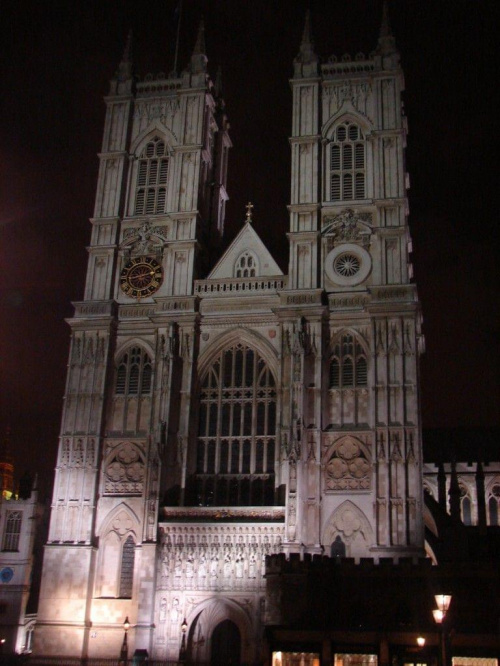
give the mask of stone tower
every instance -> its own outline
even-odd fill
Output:
[[[291,83],[293,96],[289,274],[286,316],[284,309],[282,443],[288,442],[287,457],[288,475],[298,478],[295,490],[287,483],[287,534],[290,550],[297,542],[330,548],[331,543],[350,556],[415,555],[423,546],[421,470],[422,459],[418,404],[418,355],[423,342],[420,330],[420,310],[409,257],[411,242],[408,225],[407,178],[404,168],[404,152],[407,127],[401,99],[405,81],[385,8],[378,45],[373,54],[330,58],[320,67],[312,44],[308,16]],[[300,442],[300,455],[292,449]]]
[[[148,76],[138,83],[133,76],[129,44],[109,93],[84,301],[75,305],[69,367],[48,543],[46,547],[36,648],[38,653],[112,657],[121,654],[124,618],[129,618],[128,649],[146,649],[153,658],[209,661],[216,653],[223,663],[260,660],[263,625],[273,619],[264,581],[265,557],[274,553],[324,553],[342,557],[418,556],[423,553],[421,445],[418,405],[418,360],[421,343],[419,303],[411,275],[404,155],[406,128],[401,102],[404,75],[385,14],[376,52],[319,65],[307,20],[291,83],[293,91],[289,275],[284,275],[254,230],[251,203],[239,234],[216,263],[214,257],[223,235],[228,150],[231,146],[220,90],[209,80],[202,27],[187,69],[178,77]]]

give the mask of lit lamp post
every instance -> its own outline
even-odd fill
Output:
[[[448,666],[448,661],[445,626],[445,621],[452,597],[451,595],[446,595],[440,594],[435,596],[437,608],[432,611],[434,620],[440,627],[440,666]]]
[[[128,616],[127,616],[123,624],[124,631],[124,635],[120,653],[120,663],[127,664],[128,658],[128,631],[130,627]]]
[[[184,663],[186,659],[186,636],[188,625],[185,617],[181,625],[182,638],[179,656],[179,661]]]

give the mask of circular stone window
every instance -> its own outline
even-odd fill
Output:
[[[339,275],[343,277],[352,277],[358,273],[360,269],[360,262],[357,256],[351,253],[347,252],[338,256],[334,262],[333,267],[335,272]]]
[[[337,247],[328,254],[325,261],[325,271],[328,278],[331,282],[341,286],[353,286],[359,284],[365,280],[371,271],[371,259],[369,253],[357,244],[350,243],[346,243]]]

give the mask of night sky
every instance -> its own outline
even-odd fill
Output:
[[[175,0],[152,1],[16,1],[2,4],[0,131],[0,433],[10,426],[18,476],[27,468],[41,473],[44,490],[50,487],[55,462],[70,332],[63,319],[72,315],[71,301],[82,300],[90,229],[105,108],[102,99],[119,62],[129,28],[133,28],[136,71],[139,76],[173,69]],[[499,427],[499,351],[497,218],[491,205],[498,189],[493,143],[498,142],[495,98],[498,64],[497,0],[393,0],[390,9],[392,26],[401,55],[406,79],[405,105],[409,123],[407,164],[410,175],[410,223],[413,239],[415,276],[423,309],[427,351],[422,360],[422,408],[424,428]],[[226,243],[241,229],[247,200],[254,202],[254,226],[286,273],[288,253],[287,242],[290,155],[291,95],[288,82],[302,33],[307,0],[183,0],[179,64],[184,68],[193,47],[199,18],[204,14],[209,69],[213,77],[220,64],[233,144],[229,168]],[[370,52],[377,43],[382,0],[310,0],[316,52],[325,58],[332,54]]]

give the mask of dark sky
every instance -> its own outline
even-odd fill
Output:
[[[149,72],[170,71],[174,60],[173,1],[65,0],[40,2],[21,0],[3,3],[0,121],[0,433],[11,425],[18,475],[27,467],[40,472],[48,488],[55,460],[70,332],[63,319],[72,315],[71,301],[82,298],[92,211],[104,114],[103,97],[120,58],[129,27],[134,30],[136,71],[140,77]],[[497,216],[491,205],[498,189],[493,144],[497,142],[497,111],[494,105],[498,67],[497,0],[392,0],[391,21],[406,75],[405,107],[409,120],[407,162],[410,173],[410,223],[413,237],[415,275],[423,308],[427,351],[422,361],[422,410],[424,427],[499,427],[499,353]],[[233,144],[228,181],[227,241],[240,229],[247,200],[255,202],[254,226],[286,272],[290,157],[291,95],[288,83],[303,28],[306,0],[184,0],[179,62],[183,68],[193,47],[199,16],[204,15],[210,72],[221,66]],[[381,13],[381,0],[310,0],[316,51],[322,56],[371,51],[376,45]]]

